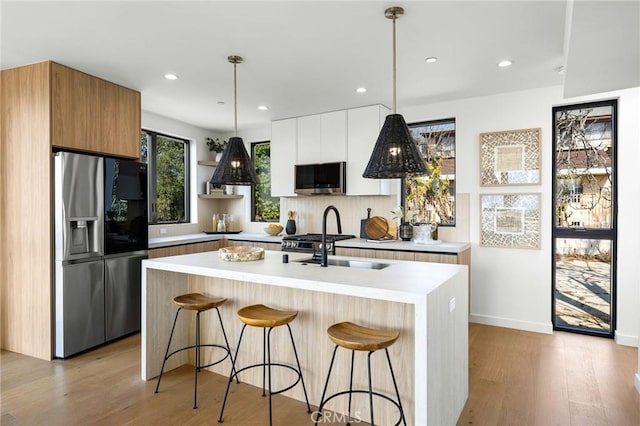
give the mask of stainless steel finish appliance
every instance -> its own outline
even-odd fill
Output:
[[[104,342],[104,282],[103,249],[103,199],[102,195],[103,181],[103,162],[101,158],[85,155],[66,153],[57,153],[54,157],[54,204],[55,286],[55,356],[64,357]]]
[[[320,256],[322,244],[322,234],[311,233],[309,234],[285,236],[282,238],[281,251],[309,253]],[[329,254],[335,254],[335,246],[333,242],[348,239],[355,238],[355,235],[335,234],[329,234],[326,236],[327,240],[327,250]]]
[[[295,193],[301,195],[346,195],[346,162],[335,162],[330,163],[295,165]]]
[[[138,330],[140,326],[140,260],[146,256],[147,242],[146,185],[146,166],[127,160],[106,159],[95,156],[57,151],[54,155],[54,193],[55,329],[54,356],[64,358]],[[134,170],[135,183],[129,179],[129,170]],[[119,211],[113,213],[115,205]]]

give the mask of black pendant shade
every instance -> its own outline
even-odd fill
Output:
[[[415,142],[405,121],[401,114],[389,114],[386,118],[367,166],[363,174],[364,178],[382,179],[387,178],[401,178],[428,174],[428,170]]]
[[[255,185],[257,182],[257,176],[255,172],[253,164],[245,148],[242,138],[236,136],[230,138],[223,152],[220,160],[209,182],[218,185],[222,184],[235,185]]]

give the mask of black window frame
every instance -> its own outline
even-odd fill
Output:
[[[179,224],[191,222],[191,206],[190,183],[190,147],[191,141],[183,138],[147,129],[141,129],[141,138],[146,136],[147,140],[147,150],[146,154],[148,167],[148,199],[149,225]],[[157,163],[155,155],[158,137],[161,137],[184,144],[184,168],[185,172],[184,181],[184,220],[172,221],[157,221],[157,197],[158,193],[157,178]],[[143,161],[143,154],[141,145],[141,161]]]
[[[279,222],[281,212],[279,202],[280,197],[270,197],[278,200],[278,218],[271,220],[264,220],[256,221],[256,192],[257,184],[251,188],[251,222],[259,222],[264,223],[275,222]],[[264,140],[266,141],[251,142],[251,158],[255,167],[256,175],[260,175],[255,159],[255,150],[257,146],[268,144],[271,149],[271,140]],[[270,162],[269,171],[270,179],[272,175],[271,164]],[[271,190],[271,185],[269,187]]]
[[[451,117],[447,118],[407,123],[410,130],[420,127],[442,124],[452,123],[454,127],[453,169],[453,174],[454,178],[452,183],[449,183],[449,192],[453,197],[453,206],[452,210],[453,216],[453,220],[446,223],[438,223],[438,226],[447,227],[455,227],[457,222],[457,163],[457,122],[455,117]],[[407,186],[407,178],[403,178],[401,182],[401,192],[400,197],[403,210],[406,208]],[[428,161],[426,157],[424,161]]]

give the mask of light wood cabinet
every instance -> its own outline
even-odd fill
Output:
[[[48,61],[0,71],[0,109],[2,120],[0,128],[0,167],[2,178],[0,194],[0,228],[2,255],[0,259],[0,342],[3,349],[47,360],[52,358],[53,339],[52,330],[53,301],[52,204],[52,147],[62,147],[79,151],[109,154],[138,159],[140,138],[140,94],[52,62]]]
[[[295,196],[294,187],[294,166],[297,156],[297,118],[272,121],[270,150],[271,156],[271,192],[272,196]]]
[[[148,258],[154,258],[171,256],[189,254],[218,250],[220,246],[220,241],[212,241],[208,242],[198,243],[171,246],[151,249],[148,252]]]
[[[112,83],[56,63],[51,63],[51,145],[55,147],[137,159],[140,155],[141,101],[139,92]]]

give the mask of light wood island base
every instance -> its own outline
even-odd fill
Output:
[[[378,271],[332,266],[323,269],[316,265],[304,265],[293,261],[305,255],[290,254],[290,263],[283,265],[281,252],[267,252],[264,261],[248,262],[222,262],[214,252],[148,260],[143,262],[143,307],[141,377],[148,380],[158,376],[175,309],[173,296],[190,292],[200,292],[227,298],[227,302],[220,310],[234,354],[241,325],[235,313],[243,306],[260,303],[279,309],[299,310],[298,316],[291,324],[311,405],[318,406],[333,346],[326,334],[326,329],[336,322],[351,321],[367,326],[400,330],[400,338],[389,348],[407,421],[409,425],[455,424],[468,397],[467,266],[423,264],[416,262],[388,261],[389,267]],[[262,350],[262,332],[247,329],[236,365],[240,367],[260,361]],[[383,353],[372,355],[374,390],[392,395],[393,387]],[[350,353],[339,350],[328,392],[348,388]],[[272,359],[288,364],[295,363],[286,330],[275,329],[272,334]],[[202,342],[222,342],[216,317],[205,312],[202,316]],[[396,424],[398,411],[384,400],[374,399],[376,423]],[[175,346],[184,346],[193,340],[190,316],[184,315],[174,334]],[[366,389],[366,353],[356,353],[354,388]],[[351,413],[368,422],[368,400],[366,396],[355,396]],[[294,379],[290,371],[273,369],[274,389],[287,387]],[[240,381],[262,387],[262,373],[259,368],[241,373]],[[168,361],[165,371],[193,362],[192,355],[183,352]],[[347,412],[347,397],[327,406],[330,411]],[[301,386],[297,386],[283,394],[298,400],[304,400]],[[231,369],[227,362],[210,369],[226,377]],[[219,358],[220,353],[204,350],[205,361]],[[450,313],[450,302],[454,297],[456,306]]]

